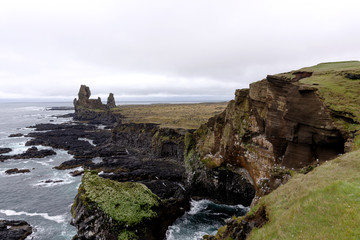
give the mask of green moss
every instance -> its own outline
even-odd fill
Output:
[[[104,179],[98,176],[96,172],[92,172],[86,171],[82,179],[82,183],[80,189],[84,191],[80,198],[84,204],[88,203],[96,203],[98,207],[114,220],[123,226],[127,225],[130,227],[138,224],[145,220],[156,217],[156,213],[152,209],[159,204],[159,198],[155,195],[143,184],[131,182],[118,182],[108,179]]]
[[[125,231],[123,231],[119,234],[117,239],[120,240],[137,240],[138,238],[136,234],[136,233],[129,231],[123,230]]]
[[[206,167],[211,169],[214,168],[219,167],[219,164],[214,160],[216,159],[211,158],[207,157],[209,158],[202,158],[201,161]]]

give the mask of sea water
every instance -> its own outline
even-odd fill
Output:
[[[60,171],[52,168],[73,157],[63,150],[55,150],[57,154],[43,158],[35,159],[22,159],[20,160],[10,159],[0,163],[0,219],[17,220],[24,220],[33,226],[33,234],[27,239],[56,239],[60,240],[65,239],[70,240],[76,233],[76,228],[70,225],[71,216],[70,209],[77,191],[77,188],[80,182],[80,177],[73,177],[69,175],[70,170]],[[71,103],[0,103],[0,147],[4,148],[8,147],[14,150],[8,154],[19,154],[30,148],[24,145],[29,138],[25,137],[19,137],[9,138],[9,134],[18,133],[27,134],[35,129],[26,127],[41,123],[61,123],[72,120],[69,118],[58,118],[53,116],[66,114],[73,111],[48,111],[46,107],[63,106],[71,106]],[[6,170],[12,168],[24,169],[29,169],[31,173],[9,175],[5,174]],[[39,149],[51,149],[50,147],[46,147],[38,146]],[[49,180],[62,182],[56,182],[44,183]]]
[[[55,149],[57,154],[39,159],[23,159],[18,160],[10,159],[0,163],[0,219],[15,220],[24,220],[33,226],[33,234],[26,239],[39,240],[70,240],[76,233],[76,228],[70,224],[71,218],[70,210],[82,177],[73,177],[69,175],[70,170],[57,170],[52,168],[73,157],[65,151]],[[8,147],[14,150],[8,154],[20,154],[30,148],[24,144],[31,138],[23,137],[8,138],[9,134],[18,133],[27,134],[35,129],[26,127],[41,123],[50,123],[59,124],[73,120],[69,118],[57,118],[56,115],[63,115],[74,111],[48,111],[48,107],[72,106],[72,103],[0,103],[0,148]],[[166,240],[194,240],[201,239],[204,234],[215,234],[217,229],[225,224],[225,220],[235,215],[237,216],[244,215],[249,209],[240,205],[232,206],[217,204],[207,200],[196,201],[191,200],[191,210],[175,221],[173,225],[169,227],[166,236]],[[30,169],[30,173],[10,175],[5,174],[6,170],[11,168]],[[51,149],[51,147],[36,146],[40,149]],[[56,182],[45,183],[48,179]]]

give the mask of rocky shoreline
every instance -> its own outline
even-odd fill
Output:
[[[359,124],[355,118],[350,121],[338,112],[336,116],[333,111],[319,95],[317,85],[302,84],[300,80],[312,77],[313,72],[305,71],[295,71],[290,73],[275,75],[250,85],[250,89],[236,90],[234,100],[230,101],[226,109],[195,130],[163,128],[154,123],[122,123],[122,115],[113,110],[116,106],[113,94],[109,95],[107,104],[102,104],[101,99],[90,99],[90,90],[86,85],[81,86],[78,96],[74,101],[74,122],[62,124],[39,124],[33,127],[35,131],[25,136],[31,138],[25,146],[32,146],[26,153],[15,155],[0,155],[0,161],[11,159],[42,157],[56,153],[52,150],[38,150],[35,146],[41,145],[68,151],[74,157],[65,161],[55,168],[59,170],[83,167],[86,171],[73,171],[72,176],[83,175],[82,182],[72,208],[73,219],[71,223],[79,229],[75,239],[94,239],[96,235],[103,239],[163,239],[168,226],[189,209],[190,198],[202,199],[207,198],[221,203],[232,204],[255,205],[261,198],[287,182],[291,178],[293,171],[306,173],[318,165],[341,154],[352,150],[357,132],[343,127],[340,123]],[[254,227],[260,227],[268,221],[266,210],[261,208],[251,216],[247,216],[241,220],[233,220],[228,222],[227,228],[236,239],[245,239]],[[139,219],[133,224],[126,224],[130,219],[120,217],[118,209],[127,208],[128,204],[134,204],[135,209],[147,209],[145,219]],[[134,199],[151,199],[151,204],[140,201],[120,200],[127,194],[134,194]],[[101,196],[107,196],[107,191],[120,196],[114,203],[110,195],[105,201]],[[11,149],[0,149],[1,153],[10,153]],[[101,183],[102,188],[95,188],[94,182]],[[204,239],[218,239],[213,236],[208,236]],[[138,210],[134,210],[129,216],[135,215]]]

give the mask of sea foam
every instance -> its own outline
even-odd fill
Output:
[[[63,223],[66,221],[65,218],[67,216],[63,215],[53,216],[49,216],[48,213],[30,213],[22,211],[18,212],[17,212],[13,210],[6,210],[0,209],[0,213],[2,213],[8,216],[18,216],[22,215],[33,216],[40,216],[48,220],[54,221],[58,223]]]

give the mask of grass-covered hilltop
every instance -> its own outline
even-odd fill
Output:
[[[286,79],[297,85],[299,91],[303,91],[307,94],[315,92],[323,104],[330,116],[334,126],[338,129],[343,140],[343,154],[322,164],[312,164],[307,168],[296,170],[288,169],[279,162],[272,168],[266,181],[262,181],[260,187],[271,187],[264,190],[257,190],[263,193],[257,199],[256,204],[246,216],[229,220],[225,226],[219,229],[216,236],[205,236],[204,239],[218,240],[245,239],[359,239],[360,231],[358,224],[360,220],[360,177],[359,173],[360,165],[360,62],[356,61],[346,62],[324,63],[290,72],[276,75],[274,79]],[[277,180],[279,187],[271,192],[271,188]],[[296,135],[298,141],[303,136]],[[290,180],[286,184],[283,177]],[[326,126],[317,126],[317,128],[326,128]],[[316,151],[316,147],[312,146],[313,151]],[[330,146],[336,147],[329,141]],[[308,173],[307,172],[315,167],[315,169]],[[313,117],[309,114],[309,118]]]
[[[99,100],[89,99],[90,91],[86,86],[82,86],[79,93],[79,100],[75,100],[75,119],[108,125],[106,129],[96,129],[96,133],[104,138],[94,146],[89,146],[71,160],[61,164],[66,168],[82,166],[100,172],[89,171],[85,173],[72,209],[74,225],[79,229],[76,239],[93,239],[95,233],[106,239],[163,239],[168,226],[188,209],[190,198],[208,199],[227,204],[241,204],[251,207],[251,211],[244,217],[233,217],[213,236],[204,236],[204,239],[219,240],[259,239],[359,239],[360,201],[360,61],[324,63],[290,72],[271,75],[260,81],[252,83],[248,89],[235,90],[235,99],[227,103],[187,104],[169,104],[134,106],[116,106],[111,94],[106,105]],[[101,162],[95,163],[90,159],[101,157]],[[82,137],[94,138],[86,131]]]

